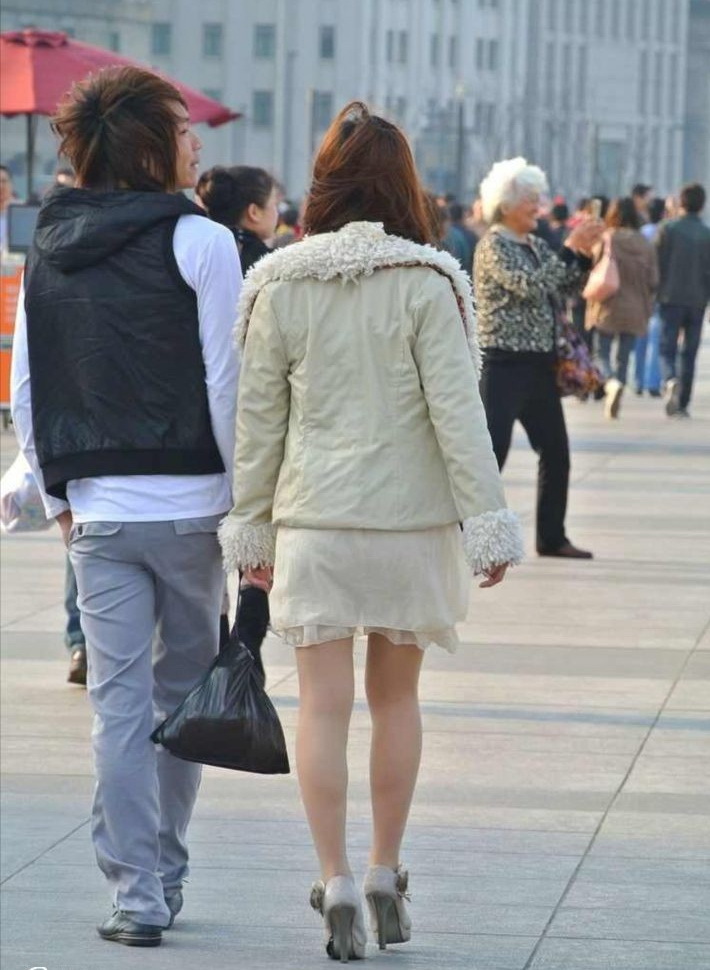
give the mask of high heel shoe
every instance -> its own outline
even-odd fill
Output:
[[[359,896],[352,876],[335,875],[325,883],[320,881],[314,883],[311,890],[310,903],[313,909],[321,913],[324,919],[325,928],[326,952],[331,959],[346,963],[351,959],[364,959],[366,947],[366,931]]]
[[[411,898],[408,892],[408,872],[400,864],[395,871],[385,866],[373,866],[369,868],[364,881],[363,889],[370,913],[372,929],[376,936],[380,950],[385,950],[388,943],[401,943],[409,941],[411,937],[411,920],[404,902]]]

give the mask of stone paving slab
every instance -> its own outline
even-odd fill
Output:
[[[593,563],[565,563],[528,557],[501,588],[487,592],[474,589],[458,655],[429,652],[421,682],[426,751],[403,858],[410,865],[414,940],[383,955],[370,946],[368,966],[417,970],[710,970],[710,385],[708,345],[699,359],[699,382],[691,421],[668,421],[658,401],[626,397],[619,423],[604,422],[598,405],[565,401],[574,453],[568,527],[573,540],[596,551]],[[317,868],[294,777],[258,778],[207,768],[191,833],[193,866],[184,912],[160,949],[140,952],[99,941],[93,929],[110,908],[103,879],[94,864],[88,824],[91,793],[90,713],[85,692],[67,685],[62,603],[63,551],[55,529],[38,535],[3,537],[0,594],[2,637],[2,746],[1,963],[4,970],[145,970],[308,970],[329,965],[321,947],[319,922],[308,906],[308,888]],[[363,648],[356,649],[358,687],[351,742],[351,805],[349,837],[356,872],[365,867],[370,829],[366,776],[370,728],[362,688]],[[292,652],[270,637],[265,652],[270,687],[292,754],[298,693]],[[535,458],[518,432],[505,475],[509,501],[524,517],[528,548],[532,546]],[[15,453],[11,434],[3,433],[0,465],[6,468]]]

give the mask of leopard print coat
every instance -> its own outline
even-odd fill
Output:
[[[552,352],[554,348],[556,311],[564,299],[578,293],[586,276],[588,261],[579,259],[571,250],[564,248],[558,256],[543,239],[530,235],[525,243],[518,240],[501,225],[495,225],[476,246],[474,258],[474,286],[480,347],[525,352]]]

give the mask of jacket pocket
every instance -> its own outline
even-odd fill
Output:
[[[226,515],[226,512],[220,514],[203,517],[174,520],[173,524],[176,535],[205,534],[216,534],[220,523]]]

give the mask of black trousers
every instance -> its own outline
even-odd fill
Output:
[[[547,354],[494,352],[486,355],[480,385],[488,426],[499,467],[503,468],[510,447],[514,422],[520,420],[534,451],[538,454],[536,546],[538,552],[554,552],[567,541],[564,526],[567,502],[570,464],[568,439],[564,416],[555,378],[553,357]]]

